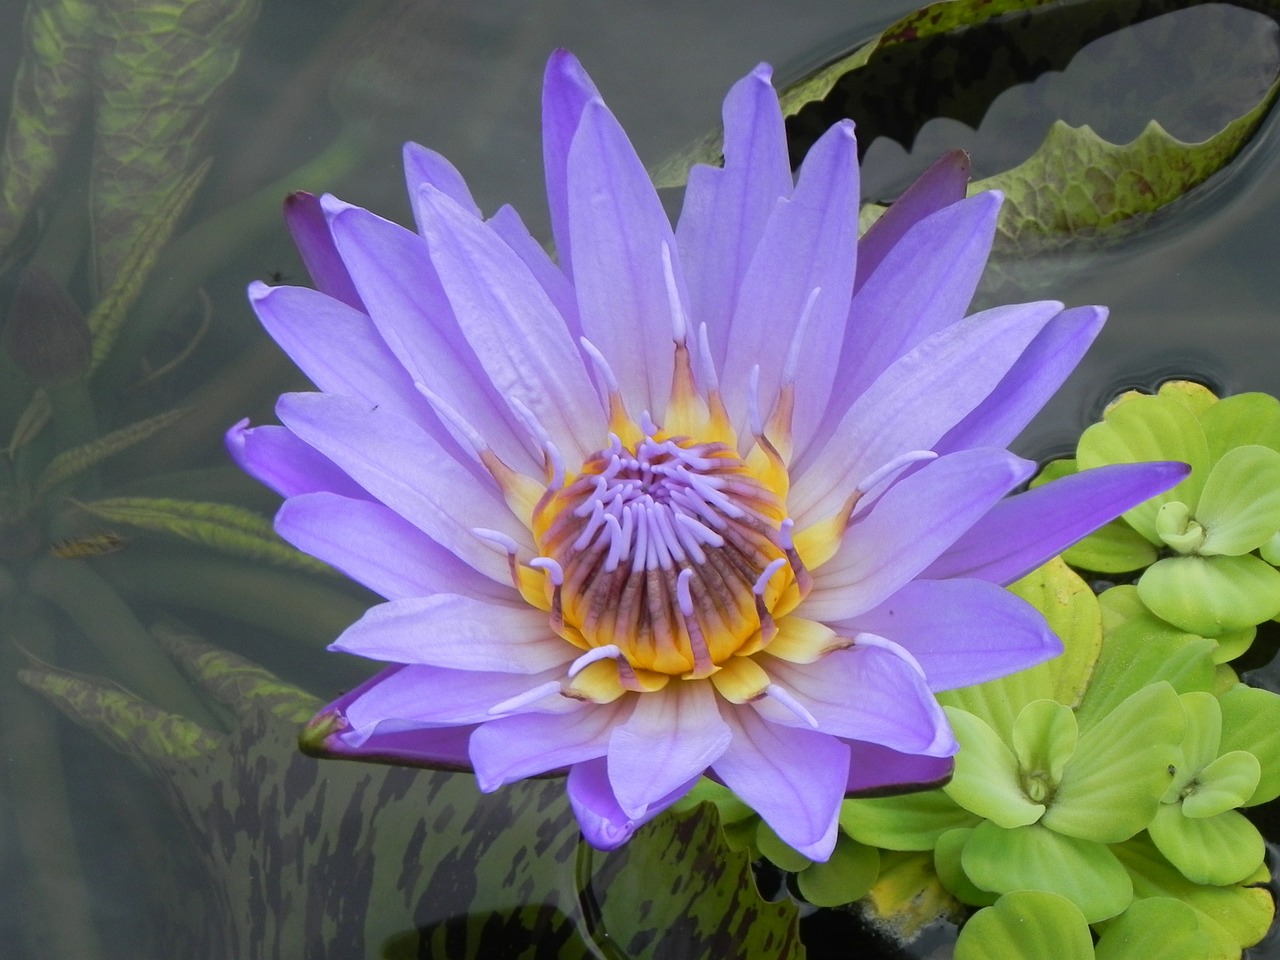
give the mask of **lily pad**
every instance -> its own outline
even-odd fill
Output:
[[[1267,802],[1280,796],[1280,696],[1273,692],[1240,684],[1220,696],[1219,703],[1222,713],[1221,750],[1245,750],[1259,759],[1261,772],[1259,784],[1242,805],[1252,806]]]
[[[1095,948],[1097,960],[1206,960],[1214,958],[1212,940],[1201,928],[1198,916],[1192,908],[1179,901],[1164,896],[1135,901],[1120,917],[1108,922]]]
[[[1208,535],[1198,551],[1201,555],[1241,555],[1258,548],[1280,529],[1280,452],[1261,445],[1244,445],[1229,450],[1214,465],[1205,483],[1194,515]]]
[[[946,711],[960,745],[953,778],[943,789],[949,796],[964,808],[1003,827],[1010,828],[1035,823],[1045,811],[1045,806],[1028,798],[1022,787],[1018,762],[1012,750],[983,720],[956,708],[946,707]]]
[[[964,871],[961,861],[964,847],[973,832],[973,828],[962,828],[949,831],[940,838],[933,852],[933,861],[939,879],[946,888],[961,901],[972,906],[987,906],[999,899],[997,894],[977,887]]]
[[[876,848],[859,843],[846,836],[840,836],[831,857],[827,861],[814,863],[799,872],[796,879],[801,895],[809,902],[820,907],[834,907],[850,903],[863,897],[876,881],[880,867],[880,855]]]
[[[1185,816],[1180,804],[1164,804],[1147,830],[1152,840],[1168,860],[1189,880],[1195,883],[1222,886],[1241,882],[1254,873],[1263,862],[1266,849],[1262,837],[1250,821],[1237,811],[1230,810],[1206,817],[1196,818]]]
[[[1153,613],[1177,627],[1207,637],[1241,630],[1269,619],[1280,613],[1280,571],[1255,556],[1171,557],[1160,560],[1145,571],[1138,583],[1138,594]]]
[[[933,849],[941,835],[951,829],[977,825],[980,817],[958,805],[942,788],[894,797],[860,798],[844,800],[840,815],[840,824],[848,835],[866,844],[897,851],[923,851]]]
[[[1051,956],[1057,960],[1091,960],[1094,956],[1093,942],[1083,914],[1070,900],[1052,893],[1033,891],[1021,891],[1003,895],[994,905],[978,912],[962,928],[955,949],[955,960],[1041,960]]]
[[[1117,915],[1129,905],[1133,895],[1132,883],[1126,871],[1106,845],[1057,833],[1038,823],[1007,830],[987,821],[976,828],[965,844],[961,860],[965,872],[978,887],[998,893],[1033,890],[1059,894],[1074,903],[1090,924]]]
[[[1169,767],[1177,761],[1185,726],[1183,708],[1171,685],[1162,681],[1141,689],[1080,736],[1076,749],[1065,767],[1057,793],[1041,821],[1046,828],[1075,837],[1107,843],[1122,841],[1142,830],[1151,819],[1171,779]]]

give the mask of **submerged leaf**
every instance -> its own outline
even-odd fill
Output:
[[[177,422],[189,413],[189,408],[177,408],[148,418],[107,434],[89,443],[58,454],[46,467],[37,482],[37,497],[42,495],[110,457],[135,445]]]
[[[232,555],[310,571],[327,572],[331,569],[326,564],[296,550],[278,537],[269,520],[247,509],[233,505],[158,498],[106,498],[81,504],[81,508],[110,522],[129,525],[190,540]]]

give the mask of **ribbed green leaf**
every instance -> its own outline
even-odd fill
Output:
[[[954,828],[975,826],[979,821],[979,817],[960,806],[942,788],[894,797],[848,799],[843,802],[840,817],[841,826],[852,837],[865,843],[892,850],[909,851],[932,849],[942,834]]]
[[[1019,891],[1002,896],[994,905],[978,912],[963,926],[955,947],[954,960],[1044,960],[1051,957],[1055,960],[1092,960],[1094,953],[1089,928],[1082,913],[1070,900],[1055,894],[1036,891]]]
[[[1023,890],[1035,890],[1059,894],[1074,903],[1090,923],[1120,914],[1133,898],[1132,882],[1122,866],[1105,844],[1061,835],[1038,823],[1007,830],[987,821],[976,828],[965,844],[961,859],[964,871],[978,887],[1000,894]]]
[[[1165,681],[1140,689],[1099,722],[1081,734],[1075,750],[1064,768],[1060,785],[1041,822],[1046,828],[1072,836],[1105,843],[1119,842],[1142,830],[1155,814],[1159,802],[1171,780],[1170,765],[1176,765],[1185,728],[1184,710],[1172,687]]]
[[[1108,922],[1096,946],[1096,960],[1216,960],[1212,939],[1202,931],[1196,911],[1186,904],[1168,897],[1155,897],[1136,901],[1120,917]]]
[[[1223,886],[1244,881],[1263,864],[1265,847],[1262,836],[1249,820],[1232,809],[1211,816],[1196,818],[1185,816],[1181,804],[1163,804],[1156,817],[1148,827],[1149,836],[1164,855],[1186,878],[1194,883]]]
[[[1161,854],[1147,834],[1143,833],[1124,843],[1113,846],[1112,850],[1132,877],[1135,896],[1139,898],[1168,897],[1184,902],[1197,911],[1201,928],[1213,941],[1213,952],[1205,955],[1214,958],[1238,956],[1241,949],[1256,943],[1266,934],[1275,913],[1275,903],[1270,892],[1264,887],[1201,885],[1189,880]],[[1264,870],[1245,881],[1259,884],[1268,878]]]
[[[1207,637],[1238,631],[1263,622],[1280,613],[1280,572],[1254,555],[1201,557],[1197,556],[1167,557],[1149,567],[1138,582],[1138,593],[1145,604],[1158,616],[1179,628]]]
[[[109,356],[131,307],[136,300],[157,258],[172,234],[178,222],[212,165],[212,157],[176,181],[154,209],[138,226],[132,244],[117,263],[112,262],[110,283],[87,318],[93,341],[92,369],[96,369]]]
[[[107,434],[85,445],[65,451],[55,456],[42,473],[36,484],[38,497],[64,482],[71,479],[101,462],[141,442],[178,421],[189,412],[189,408],[179,408],[148,418]]]
[[[825,862],[815,862],[799,872],[796,878],[801,895],[811,904],[821,907],[835,907],[854,902],[864,896],[871,888],[879,875],[880,855],[876,848],[862,844],[842,834],[837,839],[837,843],[831,857]]]
[[[1240,684],[1220,696],[1219,703],[1222,713],[1221,751],[1245,750],[1257,757],[1261,768],[1260,782],[1244,805],[1251,806],[1270,801],[1280,795],[1280,696],[1270,691]]]
[[[330,567],[288,545],[276,535],[269,520],[251,511],[233,505],[157,498],[111,498],[80,504],[84,510],[112,523],[126,524],[192,541],[232,555],[305,570],[331,572]]]

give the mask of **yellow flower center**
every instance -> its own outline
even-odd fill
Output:
[[[675,676],[706,677],[758,637],[775,600],[793,579],[787,565],[781,500],[726,443],[702,442],[657,433],[627,447],[614,435],[611,446],[591,456],[576,477],[545,497],[534,517],[534,530],[541,553],[559,566],[561,633],[584,649],[614,647],[633,669]]]

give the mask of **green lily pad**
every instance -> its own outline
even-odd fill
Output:
[[[1184,902],[1197,911],[1202,929],[1213,941],[1213,951],[1205,956],[1214,957],[1237,956],[1242,948],[1255,944],[1267,933],[1274,915],[1275,904],[1269,891],[1265,888],[1234,885],[1220,886],[1198,884],[1188,879],[1163,856],[1147,833],[1111,848],[1132,878],[1135,898],[1168,897]],[[1265,883],[1267,876],[1264,870],[1246,880],[1251,883]]]
[[[1202,692],[1189,692],[1180,696],[1186,720],[1186,726],[1180,749],[1178,767],[1165,798],[1166,802],[1172,802],[1198,775],[1200,771],[1219,756],[1221,728],[1221,711],[1217,698],[1211,694]]]
[[[1257,758],[1247,751],[1231,751],[1217,758],[1200,771],[1193,792],[1185,796],[1182,803],[1182,811],[1185,816],[1192,818],[1212,817],[1243,805],[1254,792],[1260,780],[1261,767]]]
[[[813,861],[794,849],[779,837],[768,824],[761,819],[757,822],[756,847],[762,855],[781,869],[788,872],[798,872],[809,866]]]
[[[1264,862],[1265,846],[1262,837],[1250,821],[1237,811],[1230,810],[1211,816],[1196,818],[1185,816],[1180,804],[1164,804],[1148,828],[1151,839],[1168,860],[1189,880],[1195,883],[1222,886],[1237,883],[1246,879]]]
[[[1216,664],[1225,664],[1239,657],[1249,649],[1257,635],[1257,629],[1255,625],[1239,631],[1234,631],[1221,634],[1214,638],[1216,644],[1213,654],[1213,659]]]
[[[1255,556],[1166,557],[1144,571],[1137,585],[1139,596],[1153,613],[1177,627],[1207,637],[1240,630],[1267,620],[1280,613],[1280,572]]]
[[[943,886],[962,902],[972,906],[987,906],[997,901],[998,895],[976,886],[964,871],[961,862],[964,847],[973,832],[973,828],[962,828],[949,831],[941,836],[933,852],[934,867]]]
[[[1160,397],[1173,400],[1183,405],[1201,420],[1206,412],[1220,400],[1206,385],[1195,381],[1183,380],[1168,380],[1161,384],[1155,394]]]
[[[1105,844],[1058,834],[1038,823],[1006,830],[989,821],[977,827],[964,845],[961,861],[964,871],[978,887],[1002,894],[1023,890],[1037,890],[1061,895],[1079,907],[1087,922],[1096,922],[1118,914],[1128,906],[1133,896],[1132,883],[1124,868]]]
[[[1079,703],[1090,681],[1102,644],[1101,614],[1097,596],[1087,583],[1060,558],[1055,558],[1009,586],[1010,591],[1035,606],[1045,617],[1050,627],[1063,642],[1063,654],[1044,663],[1015,675],[1020,679],[996,680],[1006,694],[1015,682],[1021,694],[1028,695],[1042,684],[1037,674],[1045,675],[1052,684],[1051,698],[1072,708]]]
[[[1214,465],[1205,483],[1195,515],[1208,535],[1198,552],[1202,555],[1241,555],[1258,548],[1280,529],[1280,452],[1262,445],[1245,445],[1229,450]]]
[[[1082,731],[1089,728],[1112,712],[1128,697],[1158,680],[1167,681],[1179,694],[1194,690],[1209,691],[1213,690],[1215,641],[1181,631],[1156,618],[1143,608],[1143,612],[1107,634],[1094,678],[1077,712],[1077,720]],[[1103,594],[1103,608],[1107,608],[1106,597],[1125,589],[1136,599],[1136,592],[1129,588],[1115,588]]]
[[[1141,831],[1151,819],[1171,779],[1170,766],[1177,762],[1185,727],[1184,710],[1170,683],[1161,681],[1139,690],[1081,735],[1075,751],[1063,771],[1061,784],[1041,821],[1046,828],[1078,838],[1107,843],[1119,842]]]
[[[952,780],[942,789],[955,801],[966,809],[1003,827],[1018,827],[1036,822],[1045,811],[1045,806],[1028,798],[1021,783],[1018,762],[1010,747],[981,719],[959,709],[945,707],[960,746]]]
[[[1122,915],[1108,922],[1095,948],[1096,960],[1210,960],[1214,957],[1212,939],[1202,931],[1196,911],[1186,904],[1170,898],[1157,897],[1135,901]]]
[[[1039,700],[1027,705],[1020,713],[1013,730],[1013,749],[1021,770],[1024,786],[1033,800],[1041,802],[1060,780],[1064,767],[1076,748],[1078,732],[1075,718],[1069,707],[1052,700]],[[1047,788],[1046,793],[1037,798],[1034,793],[1036,783],[1041,783]]]
[[[1175,487],[1127,511],[1123,516],[1141,535],[1153,544],[1161,543],[1156,531],[1155,518],[1160,507],[1169,502],[1181,501],[1194,511],[1203,486],[1205,469],[1208,465],[1208,448],[1203,429],[1193,413],[1181,403],[1166,397],[1128,394],[1116,402],[1104,415],[1104,421],[1086,429],[1078,443],[1077,458],[1081,469],[1116,463],[1132,463],[1165,460],[1178,460],[1192,465],[1192,472]]]
[[[839,823],[849,836],[866,844],[891,850],[906,851],[932,850],[941,835],[950,829],[976,825],[980,818],[959,805],[941,788],[896,797],[858,798],[843,801]]]
[[[1039,960],[1053,956],[1056,960],[1091,960],[1094,956],[1093,942],[1083,914],[1070,900],[1051,893],[1035,891],[1019,891],[1004,895],[992,906],[978,912],[962,928],[955,949],[955,960]]]
[[[1221,399],[1199,415],[1209,446],[1210,462],[1215,464],[1229,449],[1248,444],[1258,444],[1280,452],[1280,400],[1267,394],[1259,393],[1244,393]]]
[[[1125,573],[1143,568],[1156,561],[1159,555],[1157,547],[1121,518],[1110,522],[1063,552],[1062,557],[1065,561],[1075,567],[1103,574]]]
[[[1261,773],[1258,785],[1243,805],[1252,806],[1270,801],[1280,795],[1280,695],[1261,689],[1240,684],[1220,696],[1219,703],[1222,713],[1221,750],[1226,751],[1245,750],[1259,759]]]
[[[1277,532],[1259,547],[1259,552],[1263,559],[1274,566],[1280,566],[1280,532]]]
[[[799,871],[796,879],[801,895],[809,902],[820,907],[834,907],[850,903],[863,897],[876,881],[880,866],[879,850],[841,835],[831,856],[826,862],[816,862]]]

